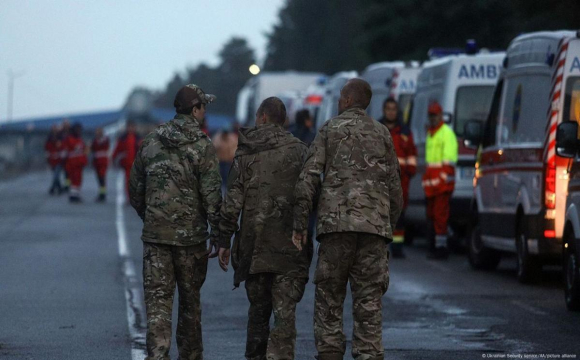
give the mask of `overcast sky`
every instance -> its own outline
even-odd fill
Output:
[[[15,80],[13,119],[52,115],[61,115],[98,110],[118,109],[134,86],[141,85],[154,89],[161,89],[176,71],[182,71],[201,62],[217,65],[217,54],[225,42],[232,36],[246,37],[261,61],[264,57],[266,42],[265,35],[277,21],[277,14],[285,0],[179,0],[133,0],[38,0],[34,1],[16,0],[2,0],[0,6],[0,122],[5,121],[7,116],[8,71],[23,74]]]

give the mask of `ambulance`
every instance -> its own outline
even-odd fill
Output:
[[[317,130],[322,127],[327,120],[338,115],[338,103],[340,96],[340,91],[349,79],[356,78],[359,74],[355,71],[344,71],[332,75],[327,81],[324,92],[322,102],[315,119],[315,126]]]
[[[307,90],[310,86],[319,82],[326,77],[321,73],[286,71],[280,72],[263,72],[249,79],[238,94],[236,109],[236,119],[241,126],[253,126],[256,111],[263,100],[272,96],[286,96],[285,99],[289,100],[289,94],[292,92],[299,93]],[[300,95],[295,95],[296,100],[300,98]]]
[[[556,136],[556,156],[564,158],[568,158],[570,163],[567,169],[568,182],[565,217],[562,237],[563,269],[565,284],[565,300],[567,308],[572,311],[580,311],[580,167],[580,143],[578,139],[580,118],[580,31],[578,31],[575,38],[568,35],[561,46],[562,52],[559,58],[565,60],[558,66],[562,76],[557,87],[560,92],[559,103],[562,107],[561,122],[558,126]]]
[[[472,267],[478,269],[494,269],[498,264],[503,253],[516,253],[517,277],[521,283],[529,283],[537,279],[543,265],[561,263],[564,231],[568,231],[567,236],[580,236],[572,220],[565,227],[569,172],[569,159],[556,154],[556,127],[563,121],[578,121],[577,99],[580,89],[580,41],[576,32],[568,31],[526,33],[517,37],[509,45],[495,92],[489,115],[484,127],[474,181],[474,198],[473,209],[475,226],[469,241],[469,260]],[[466,143],[471,142],[481,125],[469,120],[465,125]],[[570,201],[569,218],[573,219],[575,208],[574,201]]]
[[[388,97],[394,98],[398,103],[399,108],[401,112],[401,119],[405,125],[409,123],[410,117],[410,113],[412,102],[416,89],[416,84],[421,68],[418,62],[412,62],[406,63],[404,68],[399,68],[395,69],[390,86],[391,91]],[[381,114],[377,119],[382,117],[382,106],[385,99],[380,103],[381,107]]]
[[[411,112],[410,126],[416,143],[418,154],[418,170],[416,176],[411,180],[410,187],[409,206],[406,213],[407,224],[426,222],[424,193],[421,182],[425,168],[425,146],[428,122],[427,110],[431,101],[437,101],[443,108],[445,121],[454,131],[458,140],[458,161],[456,165],[455,187],[450,204],[450,218],[449,223],[452,229],[449,233],[457,235],[451,237],[451,246],[459,246],[458,240],[469,232],[470,221],[469,210],[473,195],[473,181],[475,160],[475,150],[463,146],[463,133],[465,124],[470,121],[483,123],[487,117],[505,53],[491,53],[482,51],[474,54],[453,54],[425,62],[419,75]],[[409,227],[406,232],[411,235],[414,229]]]
[[[405,67],[405,63],[400,61],[394,62],[382,62],[369,65],[361,75],[361,78],[368,82],[370,84],[372,91],[372,97],[370,105],[367,109],[367,113],[376,120],[380,119],[383,115],[382,109],[384,101],[390,96],[392,95],[392,84],[396,74]]]

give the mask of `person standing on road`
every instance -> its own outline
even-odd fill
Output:
[[[238,132],[234,129],[226,128],[215,134],[212,141],[216,149],[220,167],[220,173],[222,177],[222,183],[225,187],[230,169],[233,161],[236,149],[238,145]]]
[[[108,166],[108,162],[110,143],[108,137],[104,136],[103,129],[98,127],[95,131],[95,137],[91,144],[91,151],[93,158],[93,164],[97,176],[97,180],[99,184],[99,194],[96,200],[98,202],[102,202],[106,201],[107,188],[106,187],[106,174]]]
[[[295,120],[295,124],[291,132],[299,139],[309,146],[315,138],[316,134],[314,130],[314,123],[312,118],[308,109],[302,109],[296,113]]]
[[[83,169],[88,164],[87,153],[88,150],[82,137],[82,126],[79,122],[72,125],[70,136],[69,134],[66,139],[64,146],[66,153],[66,162],[65,168],[70,180],[70,184],[69,201],[72,203],[77,203],[81,202],[80,191],[82,184]]]
[[[209,137],[200,129],[205,117],[206,105],[216,100],[214,95],[205,94],[200,87],[192,84],[180,88],[174,102],[177,114],[171,121],[158,127],[145,138],[141,147],[137,153],[131,170],[129,188],[131,204],[144,221],[142,236],[143,244],[143,271],[147,326],[146,346],[148,355],[147,360],[168,360],[172,331],[171,322],[173,299],[176,283],[179,295],[179,310],[176,339],[180,359],[201,360],[203,356],[200,291],[206,277],[208,255],[212,247],[216,247],[219,234],[220,209],[222,198],[220,189],[221,185],[218,162],[214,148]],[[211,235],[208,231],[208,222],[211,227]],[[210,248],[205,247],[210,238]],[[217,256],[217,251],[208,256]]]
[[[394,229],[403,206],[403,201],[398,162],[391,136],[387,128],[367,115],[365,111],[369,104],[372,96],[370,85],[362,79],[350,79],[342,89],[338,106],[339,115],[327,121],[319,131],[310,149],[295,191],[294,222],[294,242],[299,249],[307,237],[308,216],[311,211],[315,195],[319,192],[317,235],[320,243],[318,263],[314,277],[316,285],[314,319],[315,342],[319,360],[342,360],[346,349],[346,339],[342,328],[343,308],[348,282],[352,289],[354,326],[352,344],[352,354],[354,358],[368,360],[383,359],[384,349],[382,342],[382,297],[389,286],[388,245],[392,241]]]
[[[417,160],[417,151],[414,142],[412,133],[408,126],[403,125],[399,117],[398,103],[394,98],[390,97],[383,102],[383,116],[379,121],[389,129],[392,138],[399,163],[401,172],[401,183],[403,194],[403,200],[404,206],[396,227],[393,231],[393,242],[391,245],[391,251],[394,258],[404,258],[403,245],[405,238],[405,217],[404,219],[405,210],[408,204],[410,179],[416,174]]]
[[[226,272],[229,261],[231,236],[235,233],[232,262],[235,270],[233,283],[237,287],[243,280],[250,303],[245,358],[251,360],[273,359],[288,360],[293,359],[296,335],[295,318],[296,306],[303,296],[312,255],[312,243],[302,249],[297,249],[292,242],[294,191],[308,147],[283,128],[286,117],[285,105],[279,98],[271,97],[263,101],[256,113],[256,127],[240,130],[239,144],[228,180],[228,189],[221,213],[219,263]],[[275,317],[274,328],[270,331],[269,324],[272,311]],[[238,218],[241,211],[242,217],[238,230]]]
[[[442,106],[437,102],[433,102],[428,106],[429,127],[426,142],[426,170],[423,176],[422,183],[427,201],[427,217],[433,227],[434,239],[434,245],[428,256],[432,259],[446,259],[449,255],[447,244],[448,232],[448,223],[450,207],[449,203],[455,184],[455,167],[458,157],[458,146],[455,134],[451,128],[444,123]]]
[[[69,136],[71,136],[71,128],[70,121],[65,118],[62,123],[60,128],[59,137],[61,141],[65,144]],[[63,150],[61,154],[62,164],[64,171],[65,178],[63,192],[69,192],[71,184],[70,177],[66,168],[66,160],[67,150],[63,148]]]
[[[49,190],[50,195],[56,194],[59,195],[64,191],[60,179],[63,168],[63,161],[62,157],[63,147],[63,143],[59,136],[59,131],[57,126],[53,124],[45,145],[45,150],[48,163],[52,171],[52,179],[51,186]]]
[[[114,162],[118,162],[121,167],[125,170],[125,174],[126,194],[129,195],[129,184],[130,172],[141,142],[141,140],[136,131],[136,124],[130,120],[127,123],[127,128],[125,133],[119,138],[113,153],[112,156]]]

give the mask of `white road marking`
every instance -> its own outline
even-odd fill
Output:
[[[146,315],[142,305],[143,302],[140,283],[133,260],[131,259],[127,241],[123,209],[125,197],[124,182],[124,172],[120,170],[117,174],[116,189],[116,224],[118,239],[118,247],[119,255],[122,261],[122,268],[125,286],[125,293],[127,312],[127,317],[129,332],[131,339],[131,354],[132,360],[143,360],[146,356],[145,344],[146,332],[146,327],[145,323]]]
[[[548,313],[530,305],[518,300],[513,300],[512,303],[513,304],[523,309],[536,315],[546,316]]]

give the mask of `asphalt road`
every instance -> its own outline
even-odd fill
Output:
[[[142,336],[143,329],[141,268],[142,264],[141,221],[130,207],[116,205],[116,172],[109,175],[109,201],[105,204],[94,204],[97,188],[93,172],[87,171],[82,192],[86,202],[78,205],[69,204],[65,197],[52,197],[47,194],[49,172],[35,173],[0,183],[0,359],[143,359]],[[384,343],[387,359],[451,359],[511,358],[547,358],[551,355],[568,355],[580,359],[580,313],[570,313],[565,308],[559,268],[545,270],[541,282],[532,286],[520,285],[515,278],[515,258],[503,259],[497,272],[472,272],[464,255],[454,255],[446,262],[427,261],[424,247],[419,240],[415,248],[406,248],[408,259],[391,261],[391,285],[384,299]],[[223,274],[215,260],[210,262],[207,279],[202,291],[205,359],[243,359],[248,302],[243,287],[233,290],[232,271]],[[310,282],[297,313],[297,359],[313,359],[315,352],[312,327],[314,286]],[[345,309],[345,327],[348,338],[352,329],[351,304],[348,300]],[[120,256],[119,226],[123,227],[127,248]],[[172,359],[178,358],[173,341]],[[349,347],[345,358],[351,358]]]

